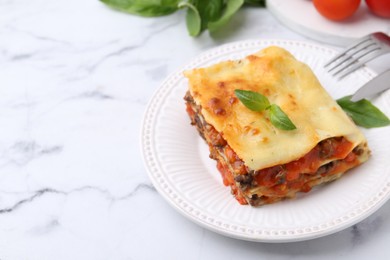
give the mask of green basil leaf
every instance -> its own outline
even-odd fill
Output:
[[[186,23],[188,32],[192,36],[198,36],[201,31],[201,18],[199,13],[196,7],[189,2],[180,2],[178,5],[179,8],[182,8],[187,7]]]
[[[125,12],[133,14],[147,17],[151,17],[167,15],[172,13],[178,10],[178,4],[179,0],[99,0],[112,8]]]
[[[224,1],[222,0],[209,0],[206,6],[204,11],[205,15],[207,18],[207,22],[212,22],[217,20],[221,17],[223,8],[224,6]]]
[[[269,113],[271,123],[276,127],[283,130],[293,130],[297,128],[289,118],[278,105],[272,104],[269,108],[270,115]]]
[[[264,110],[271,105],[269,101],[268,98],[259,93],[251,91],[246,90],[242,90],[236,89],[234,92],[238,99],[248,108],[253,111],[255,111],[259,112]]]
[[[215,21],[219,19],[221,16],[224,5],[224,1],[222,0],[191,0],[193,1],[193,5],[197,7],[198,10],[202,20],[202,30],[206,29],[209,22]]]
[[[210,32],[216,31],[217,30],[227,23],[230,19],[241,7],[244,3],[244,0],[227,0],[226,5],[226,7],[225,7],[222,15],[218,20],[214,21],[208,23],[208,28]]]
[[[266,5],[266,1],[264,0],[245,0],[245,4],[253,5],[262,6],[260,7],[265,7]]]
[[[340,106],[352,119],[357,125],[367,128],[381,127],[385,126],[390,125],[390,121],[388,117],[383,113],[369,101],[365,99],[355,102],[350,100],[351,96],[347,96],[337,100],[337,102]]]

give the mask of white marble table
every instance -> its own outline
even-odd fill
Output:
[[[188,36],[183,20],[184,12],[161,18],[147,19],[123,14],[107,8],[97,0],[0,0],[0,260],[91,259],[370,259],[390,259],[390,203],[385,204],[379,211],[357,225],[332,235],[309,241],[284,244],[269,244],[241,241],[222,236],[201,228],[178,213],[156,192],[147,176],[140,153],[139,140],[141,121],[147,102],[165,77],[206,49],[228,42],[247,39],[275,38],[304,40],[305,38],[284,27],[264,9],[248,8],[241,10],[230,23],[228,29],[218,33],[212,38],[206,33],[195,39]]]

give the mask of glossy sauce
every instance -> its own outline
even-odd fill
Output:
[[[358,165],[357,156],[352,152],[350,152],[353,144],[344,138],[331,138],[320,143],[304,156],[297,160],[283,165],[280,165],[264,169],[256,172],[255,180],[256,180],[258,184],[270,188],[268,195],[273,195],[282,196],[287,194],[290,189],[299,190],[303,192],[307,192],[311,190],[310,186],[307,183],[308,179],[312,175],[316,174],[324,159],[334,160],[345,159],[341,161],[335,162],[335,167],[331,167],[322,174],[323,176],[340,172],[340,170],[351,168],[351,165]],[[286,185],[289,189],[284,189]]]
[[[357,155],[351,151],[353,144],[343,137],[337,137],[324,140],[318,144],[309,152],[304,156],[287,164],[279,165],[260,170],[254,173],[254,183],[256,186],[263,187],[262,192],[262,200],[270,203],[281,198],[287,196],[290,190],[306,192],[311,191],[311,187],[308,182],[314,179],[311,177],[317,173],[319,178],[328,175],[343,172],[354,166],[358,165]],[[210,146],[210,152],[213,153],[213,150],[218,150],[223,153],[226,159],[233,169],[235,176],[248,174],[249,170],[244,163],[227,143],[221,134],[210,125],[206,126],[201,126]],[[241,190],[237,187],[233,173],[227,165],[217,159],[217,167],[222,177],[225,186],[230,186],[232,193],[240,204],[248,204]],[[195,122],[196,113],[188,101],[186,109],[193,122]],[[328,160],[333,162],[319,170],[324,161]]]
[[[235,183],[234,178],[230,170],[224,165],[219,161],[217,161],[217,168],[219,171],[222,177],[224,185],[226,186],[230,186],[232,194],[234,195],[236,199],[240,204],[244,205],[248,204],[246,200],[241,192],[237,187]]]

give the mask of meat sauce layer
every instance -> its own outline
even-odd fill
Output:
[[[246,204],[257,205],[271,203],[279,200],[285,197],[290,197],[299,191],[304,192],[310,191],[313,186],[313,182],[327,176],[345,171],[359,164],[358,156],[364,151],[362,149],[356,148],[351,151],[353,144],[343,137],[335,137],[324,140],[320,142],[309,152],[304,156],[294,161],[288,163],[259,170],[255,170],[249,169],[222,137],[222,135],[212,126],[206,123],[200,113],[200,107],[197,107],[189,93],[185,96],[186,104],[186,110],[191,119],[192,124],[196,126],[200,134],[206,141],[209,145],[210,155],[211,158],[217,160],[217,167],[222,177],[224,185],[230,186],[233,194],[240,204]],[[257,189],[259,194],[253,194],[253,189]]]

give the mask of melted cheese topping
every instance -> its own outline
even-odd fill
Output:
[[[307,65],[298,61],[288,52],[281,48],[272,46],[238,61],[227,61],[205,68],[200,68],[184,72],[189,81],[189,90],[196,103],[202,107],[202,113],[206,121],[219,131],[230,146],[250,169],[256,170],[290,162],[305,155],[322,140],[332,137],[343,136],[354,144],[351,150],[361,143],[366,142],[364,136],[351,120],[323,88],[314,74]],[[271,103],[279,105],[297,127],[297,129],[291,131],[281,130],[273,126],[268,119],[267,112],[255,112],[248,109],[236,98],[234,93],[235,89],[249,90],[258,92],[268,97]]]

